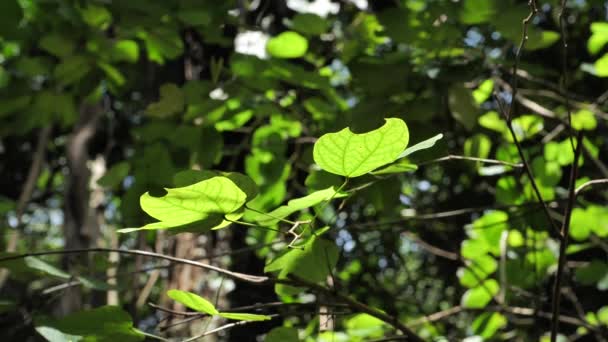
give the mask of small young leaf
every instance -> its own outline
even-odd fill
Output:
[[[325,171],[347,177],[358,177],[396,160],[401,152],[406,148],[409,140],[409,131],[404,121],[396,118],[389,118],[381,128],[362,134],[355,134],[347,128],[335,133],[329,133],[321,136],[314,146],[313,157],[316,163]]]
[[[220,311],[219,316],[230,319],[234,320],[247,321],[260,321],[271,320],[272,318],[271,316],[265,315],[254,314],[244,313],[235,313],[225,312],[221,312]]]
[[[265,226],[277,224],[282,219],[296,212],[316,205],[331,198],[339,198],[344,197],[347,195],[335,191],[333,187],[329,187],[329,188],[317,191],[304,197],[290,200],[287,205],[282,206],[272,211],[266,215],[260,214],[262,215],[256,217],[256,220],[259,224]]]
[[[434,146],[436,142],[443,138],[443,134],[440,133],[415,145],[408,148],[399,155],[398,158],[403,158],[411,154],[420,150],[427,149]]]
[[[214,316],[219,314],[219,312],[212,303],[205,299],[193,293],[185,291],[177,290],[174,289],[167,291],[167,295],[172,299],[184,305],[189,308],[202,313],[206,313],[210,315]]]

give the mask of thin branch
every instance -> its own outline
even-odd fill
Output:
[[[570,223],[570,219],[576,196],[575,188],[575,184],[578,174],[578,161],[581,154],[583,142],[583,136],[582,131],[579,131],[577,138],[577,142],[573,164],[571,170],[569,184],[569,196],[562,224],[560,246],[559,252],[558,267],[553,287],[552,302],[551,342],[555,342],[557,338],[559,319],[561,292],[561,282],[566,262],[566,251],[568,243]]]
[[[413,241],[421,247],[429,252],[434,255],[447,259],[455,261],[459,261],[461,260],[460,256],[456,253],[451,252],[435,246],[428,243],[409,232],[403,232],[402,234],[408,238]]]
[[[283,284],[299,287],[303,286],[323,294],[330,298],[334,298],[346,304],[350,307],[361,312],[363,312],[375,317],[389,324],[400,331],[412,341],[423,342],[424,340],[405,325],[396,317],[391,316],[380,310],[369,306],[354,299],[331,290],[324,287],[291,274],[287,276],[291,279],[287,280],[278,279],[275,283],[285,283]]]
[[[605,179],[597,179],[588,181],[579,186],[575,191],[575,196],[577,196],[586,188],[593,185],[600,184],[604,184],[608,183],[608,178],[603,178]]]
[[[547,219],[555,232],[559,233],[559,229],[556,224],[552,217],[548,207],[541,194],[538,186],[536,182],[530,166],[524,154],[523,149],[518,139],[513,127],[509,114],[503,113],[505,116],[506,122],[514,143],[516,147],[521,160],[523,164],[523,167],[529,179],[535,195],[538,201],[541,205],[544,213]]]
[[[431,323],[443,319],[452,315],[457,314],[463,311],[463,308],[460,306],[454,306],[454,307],[441,311],[433,313],[433,314],[419,318],[409,323],[409,325],[413,327],[421,325],[425,323]]]
[[[31,199],[39,176],[45,159],[47,145],[51,135],[52,130],[52,126],[49,125],[41,129],[39,135],[37,144],[33,156],[31,165],[26,179],[16,204],[16,209],[17,229],[13,230],[13,233],[7,243],[6,252],[12,252],[16,251],[19,239],[22,222],[22,216],[28,203]],[[8,269],[2,269],[0,272],[0,288],[2,288],[6,280],[9,273]]]
[[[428,161],[418,164],[420,166],[426,165],[439,162],[451,160],[464,160],[469,161],[480,162],[490,164],[495,164],[504,165],[512,167],[519,168],[523,167],[523,164],[519,163],[513,163],[505,161],[492,159],[481,158],[465,156],[457,155],[451,155],[451,154],[444,157],[439,158]]]
[[[253,323],[259,323],[259,321],[237,321],[239,322],[230,323],[211,330],[205,332],[190,338],[183,340],[183,342],[190,342],[215,333],[238,326],[245,325]],[[271,318],[275,318],[279,316],[280,315],[276,314],[274,315],[270,315]]]
[[[57,255],[87,253],[93,253],[97,252],[104,253],[109,253],[114,252],[123,254],[147,256],[153,258],[162,259],[189,265],[205,269],[214,271],[234,279],[254,283],[261,284],[268,283],[271,279],[268,277],[251,275],[227,270],[219,267],[190,260],[147,251],[137,250],[131,250],[107,248],[85,248],[83,249],[57,250],[51,251],[36,252],[14,255],[0,258],[0,262],[20,259],[31,256]]]

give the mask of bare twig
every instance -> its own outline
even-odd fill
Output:
[[[189,342],[194,341],[203,337],[206,336],[237,326],[245,325],[253,323],[259,323],[259,321],[239,321],[237,322],[229,323],[214,329],[205,332],[190,338],[183,340],[183,342]],[[273,314],[275,315],[268,315],[272,318],[275,318],[279,316],[278,314]]]
[[[50,138],[52,130],[52,126],[49,125],[41,129],[39,135],[37,144],[34,152],[31,166],[16,205],[16,212],[17,226],[7,243],[6,252],[12,252],[16,251],[19,239],[22,222],[22,216],[25,209],[33,194],[37,180],[40,174],[45,158],[45,154],[48,142]],[[3,268],[0,272],[0,288],[2,288],[6,280],[9,271]]]
[[[350,307],[356,310],[373,316],[389,324],[409,338],[410,341],[422,342],[425,341],[399,320],[397,317],[391,316],[380,310],[369,306],[354,299],[339,293],[336,293],[330,289],[308,281],[294,275],[288,275],[289,280],[277,280],[277,283],[283,283],[294,286],[306,287],[314,291],[316,291],[325,295],[329,298],[333,298],[348,305]]]
[[[419,318],[409,323],[410,326],[416,326],[437,321],[455,314],[457,314],[463,311],[463,308],[460,306],[454,306],[454,307],[441,311],[433,313],[433,314]]]
[[[447,156],[435,159],[418,164],[420,166],[431,164],[444,161],[453,160],[465,160],[469,161],[480,162],[490,164],[495,164],[504,165],[512,167],[520,168],[524,166],[520,163],[513,163],[505,161],[492,159],[481,158],[465,156],[455,155],[447,155]]]
[[[261,284],[269,282],[270,277],[258,276],[235,272],[211,265],[186,259],[179,258],[152,252],[140,250],[132,250],[105,248],[85,248],[81,249],[58,250],[50,251],[36,252],[21,254],[0,258],[0,262],[20,259],[31,256],[56,255],[91,253],[99,252],[100,253],[109,253],[114,252],[123,254],[147,256],[153,258],[162,259],[189,265],[205,269],[214,271],[227,276],[233,279],[254,283]]]
[[[582,132],[579,132],[577,138],[577,144],[573,163],[571,170],[569,184],[569,192],[568,201],[565,212],[560,233],[561,237],[559,253],[558,266],[553,288],[552,301],[551,341],[555,342],[557,337],[559,321],[559,316],[561,293],[561,282],[566,262],[566,251],[568,242],[570,223],[570,219],[576,196],[575,185],[578,173],[578,161],[582,150],[583,138]]]

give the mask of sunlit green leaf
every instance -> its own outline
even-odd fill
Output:
[[[493,296],[497,294],[499,290],[499,286],[498,282],[494,279],[488,279],[478,286],[474,288],[470,289],[466,291],[462,298],[462,306],[466,308],[477,309],[481,309],[485,307],[492,300]]]
[[[246,200],[247,196],[233,181],[226,177],[217,176],[188,186],[179,188],[167,189],[167,194],[162,197],[154,197],[147,193],[141,196],[140,203],[143,210],[151,216],[160,221],[137,229],[162,229],[182,226],[188,224],[207,219],[214,219],[213,215],[233,213],[242,207]],[[131,232],[135,229],[128,229],[121,232]]]
[[[290,31],[286,31],[271,39],[267,42],[266,49],[271,56],[278,58],[296,58],[301,57],[308,51],[308,42],[306,38],[295,32]]]
[[[347,196],[342,193],[337,193],[333,187],[330,187],[326,189],[314,192],[304,197],[290,200],[287,204],[276,209],[267,214],[260,214],[256,219],[257,223],[264,226],[277,224],[282,219],[296,212],[316,205],[334,198],[341,198]]]
[[[398,156],[398,158],[402,158],[406,157],[411,154],[420,150],[427,149],[433,147],[437,141],[441,140],[443,138],[443,134],[440,133],[430,138],[416,144],[408,148]]]
[[[272,319],[273,318],[267,315],[263,315],[246,313],[237,313],[223,312],[219,312],[218,315],[222,317],[234,320],[245,321],[263,321]]]
[[[498,330],[506,326],[507,322],[507,318],[500,313],[496,312],[486,312],[479,315],[475,320],[472,325],[473,331],[478,335],[486,339],[489,339],[495,335]]]
[[[572,114],[571,119],[572,123],[572,127],[578,130],[594,130],[597,125],[597,121],[594,115],[590,110],[582,109]]]
[[[184,291],[172,289],[172,290],[167,291],[167,295],[172,299],[180,303],[189,308],[199,312],[204,313],[211,315],[218,315],[219,312],[212,303],[205,299],[191,292]]]
[[[599,76],[600,77],[608,77],[608,53],[607,53],[602,56],[602,57],[595,61],[594,66],[595,71],[595,75]]]
[[[590,29],[592,33],[587,43],[587,47],[588,51],[592,54],[597,54],[608,42],[608,22],[594,22],[590,24]]]
[[[355,177],[363,175],[379,167],[394,161],[405,148],[409,140],[409,134],[406,124],[401,119],[389,118],[383,126],[375,130],[361,134],[356,134],[346,128],[336,133],[329,133],[321,136],[314,146],[313,155],[315,162],[324,170],[332,173],[348,177]]]

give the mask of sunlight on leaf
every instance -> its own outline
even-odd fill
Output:
[[[260,214],[256,219],[257,223],[265,226],[277,224],[282,219],[296,212],[316,205],[333,198],[341,198],[346,196],[346,194],[336,192],[332,186],[326,189],[314,192],[304,197],[290,200],[287,204],[272,211],[266,215]]]
[[[141,229],[163,229],[176,227],[212,218],[217,214],[230,214],[241,208],[247,199],[247,194],[240,189],[232,180],[226,177],[216,176],[185,187],[168,189],[166,195],[162,197],[154,197],[147,193],[141,196],[140,205],[146,213],[160,221],[140,228],[128,228],[119,231],[123,233],[130,232]]]
[[[218,315],[222,317],[234,320],[245,321],[260,321],[271,320],[272,318],[271,316],[265,315],[254,314],[244,313],[236,313],[224,312],[220,312]]]
[[[295,32],[291,31],[286,31],[271,39],[267,42],[266,49],[271,56],[278,58],[298,58],[303,56],[307,52],[308,46],[308,42],[306,38]]]
[[[404,121],[396,118],[389,118],[381,128],[362,134],[355,134],[347,128],[335,133],[329,133],[321,136],[314,146],[313,155],[315,162],[323,169],[328,172],[348,177],[357,177],[396,160],[408,144],[409,138],[409,131]]]
[[[398,156],[398,158],[402,158],[406,157],[411,154],[420,150],[427,149],[434,146],[436,142],[442,139],[444,135],[440,133],[413,146],[409,147],[403,152]]]
[[[212,303],[205,299],[195,294],[190,292],[172,289],[172,290],[167,291],[167,295],[172,299],[180,303],[189,308],[202,313],[206,313],[210,315],[218,315],[219,312]]]

